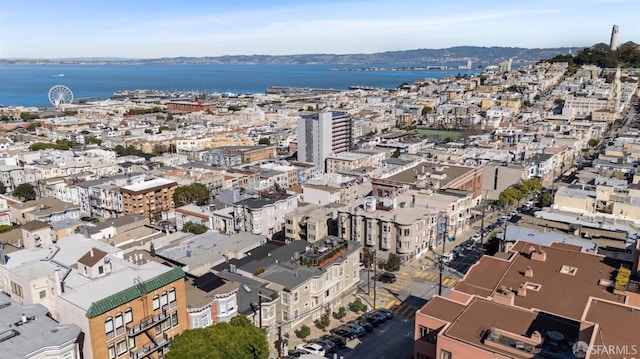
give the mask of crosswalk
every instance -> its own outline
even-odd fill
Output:
[[[419,272],[417,271],[414,276],[425,280],[431,282],[438,283],[439,281],[439,273],[425,273]],[[452,287],[456,284],[458,280],[450,277],[444,276],[443,279],[443,285],[448,287]]]
[[[420,309],[412,305],[407,304],[403,304],[396,301],[391,301],[384,307],[390,310],[396,314],[408,318],[413,318],[417,310]]]

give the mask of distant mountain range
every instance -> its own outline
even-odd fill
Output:
[[[543,48],[493,47],[460,46],[443,49],[422,49],[398,51],[392,51],[368,54],[310,54],[288,55],[231,55],[212,57],[182,57],[147,59],[107,58],[76,58],[54,59],[0,59],[0,65],[15,64],[345,64],[363,65],[388,64],[443,64],[472,62],[474,67],[478,66],[496,64],[509,58],[513,59],[513,64],[526,64],[553,57],[560,54],[576,53],[584,48],[578,47]]]

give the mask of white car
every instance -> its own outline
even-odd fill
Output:
[[[323,356],[325,355],[325,351],[323,347],[321,345],[314,343],[308,343],[306,344],[300,344],[295,347],[298,350],[305,351],[309,353],[318,355]]]
[[[510,213],[510,217],[514,217],[514,216],[518,215],[518,212],[514,210],[515,211],[511,211]]]

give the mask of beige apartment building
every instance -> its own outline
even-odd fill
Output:
[[[174,208],[173,194],[178,185],[173,181],[160,178],[123,187],[121,189],[122,198],[124,213],[129,214],[141,215],[153,222],[161,220],[164,213]]]
[[[303,204],[292,212],[285,214],[285,241],[289,242],[297,240],[304,240],[312,243],[328,235],[337,233],[336,223],[337,209],[341,207],[336,205],[324,206],[312,204]]]

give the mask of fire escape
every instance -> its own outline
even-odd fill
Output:
[[[127,328],[127,337],[134,338],[144,333],[149,339],[151,341],[140,348],[130,349],[130,359],[137,359],[151,357],[151,355],[165,347],[169,344],[169,340],[166,334],[164,334],[158,339],[155,334],[151,332],[156,326],[160,325],[165,320],[169,318],[167,311],[168,308],[163,307],[160,313],[155,315],[149,313],[146,287],[144,282],[141,277],[136,277],[134,281],[141,294],[140,299],[142,302],[144,319],[135,325]]]

